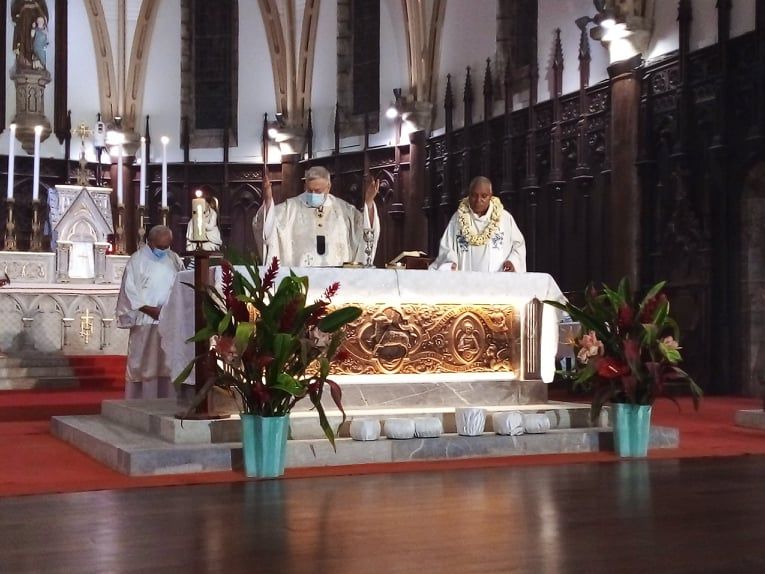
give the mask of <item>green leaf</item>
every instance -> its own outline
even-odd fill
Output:
[[[234,341],[237,352],[241,355],[247,347],[254,330],[254,325],[250,322],[237,324],[237,327]]]
[[[232,318],[232,312],[228,311],[219,324],[217,330],[217,334],[222,335],[226,331],[231,324]]]
[[[217,334],[216,330],[209,326],[205,326],[196,333],[191,338],[187,339],[186,343],[207,341],[212,337]]]
[[[663,301],[657,310],[655,317],[653,321],[654,325],[655,325],[661,329],[664,325],[666,320],[669,313],[669,301]]]
[[[333,333],[346,324],[352,322],[361,316],[362,311],[359,307],[349,306],[334,311],[325,317],[319,322],[318,326],[320,330],[326,333]]]
[[[181,384],[188,379],[189,376],[195,365],[196,361],[199,357],[196,357],[188,363],[177,377],[173,380],[173,385],[177,387]]]
[[[652,299],[657,296],[660,291],[664,288],[667,283],[665,280],[654,285],[645,296],[640,304],[640,311],[642,312],[644,306]]]
[[[277,377],[276,383],[272,387],[283,391],[293,396],[300,397],[304,395],[306,391],[305,387],[296,379],[290,375],[282,372]]]

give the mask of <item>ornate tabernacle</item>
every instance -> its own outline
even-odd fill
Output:
[[[340,375],[351,374],[414,374],[431,373],[502,372],[511,377],[520,370],[520,327],[514,307],[507,305],[415,304],[390,305],[386,304],[356,304],[363,309],[362,316],[346,327],[346,341],[343,346],[348,357],[333,364],[333,372]]]

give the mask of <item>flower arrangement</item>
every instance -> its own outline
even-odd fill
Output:
[[[470,213],[470,208],[468,198],[461,200],[458,207],[458,220],[461,234],[467,241],[470,245],[477,246],[485,245],[494,235],[499,228],[503,209],[500,199],[496,197],[491,197],[491,214],[489,223],[483,231],[479,234],[475,230]]]
[[[678,366],[682,359],[679,344],[679,326],[669,315],[670,307],[669,300],[663,292],[666,282],[655,284],[641,300],[636,297],[627,280],[623,279],[615,291],[605,286],[599,291],[591,286],[585,290],[583,307],[551,301],[544,302],[568,313],[581,327],[581,332],[572,342],[576,355],[576,365],[573,373],[575,385],[594,390],[591,417],[595,420],[606,402],[652,405],[657,397],[673,398],[666,392],[669,383],[687,383],[697,409],[702,392],[690,375]]]
[[[350,306],[329,312],[329,304],[339,288],[339,283],[334,283],[325,290],[322,297],[311,303],[307,303],[308,279],[291,273],[276,286],[279,264],[275,256],[262,278],[254,262],[243,261],[247,274],[240,273],[228,259],[222,263],[222,288],[208,287],[204,302],[205,326],[197,332],[192,341],[213,339],[210,358],[215,365],[215,376],[205,386],[197,402],[214,387],[226,389],[237,398],[242,413],[271,417],[288,415],[297,402],[307,397],[315,407],[324,433],[334,446],[334,434],[321,403],[324,391],[328,388],[334,403],[343,414],[341,387],[329,378],[330,363],[342,352],[343,326],[359,317],[362,309]],[[193,367],[192,361],[176,380],[177,385],[188,377]]]

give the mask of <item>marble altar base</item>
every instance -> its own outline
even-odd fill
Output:
[[[552,430],[544,435],[499,436],[492,433],[489,419],[486,432],[477,437],[462,437],[455,434],[454,408],[434,407],[347,409],[348,419],[338,430],[337,453],[322,435],[315,411],[294,412],[291,416],[291,438],[288,442],[287,468],[402,462],[418,460],[437,460],[612,450],[612,434],[609,428],[587,426],[589,407],[584,404],[550,403],[509,407],[505,405],[483,405],[488,412],[513,409],[544,413],[550,418]],[[181,421],[173,417],[178,408],[175,399],[146,401],[103,401],[101,415],[53,417],[50,428],[54,435],[70,443],[111,468],[128,475],[149,475],[241,469],[240,421],[237,415],[225,420]],[[354,417],[380,417],[438,416],[443,422],[445,434],[438,438],[399,440],[355,441],[348,438],[350,423]],[[680,443],[677,429],[651,427],[651,448],[675,448]],[[341,419],[339,411],[328,412],[330,421],[337,425]]]
[[[16,356],[37,352],[64,355],[118,355],[126,353],[128,332],[117,328],[114,323],[116,301],[124,268],[128,258],[123,256],[107,256],[106,275],[107,283],[56,283],[54,277],[55,253],[0,252],[0,276],[8,275],[10,283],[0,288],[0,353]],[[92,326],[87,337],[80,335],[85,322]]]

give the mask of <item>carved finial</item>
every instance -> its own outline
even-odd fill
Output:
[[[681,23],[690,23],[692,16],[692,6],[690,0],[680,0],[678,6],[678,21]]]
[[[560,33],[560,28],[556,28],[555,32],[554,45],[554,53],[552,65],[554,70],[562,70],[563,66],[563,53],[561,40]]]
[[[471,77],[470,73],[470,69],[469,65],[466,69],[466,77],[464,90],[463,97],[463,102],[469,103],[473,101],[473,94]]]
[[[484,82],[483,91],[485,99],[491,100],[493,95],[493,85],[491,69],[491,62],[490,58],[487,58],[484,78]]]
[[[454,105],[452,90],[451,79],[451,74],[447,74],[447,80],[445,89],[444,104],[444,108],[447,110],[452,110]]]
[[[580,32],[579,53],[578,57],[580,61],[585,60],[591,60],[590,52],[589,35],[588,37],[586,26],[582,26],[584,27],[580,27]]]

